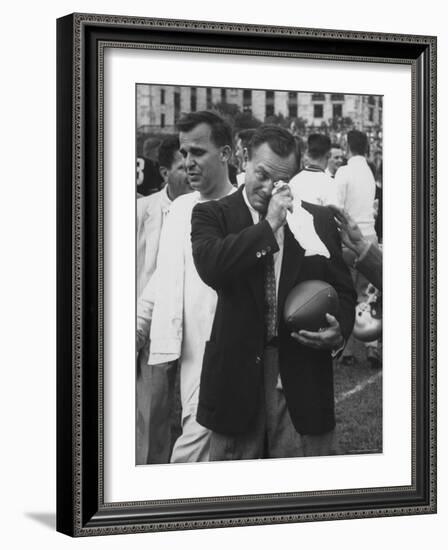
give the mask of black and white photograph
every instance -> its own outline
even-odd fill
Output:
[[[136,171],[135,227],[136,231],[135,270],[136,292],[135,465],[374,454],[383,453],[382,291],[383,203],[383,96],[315,91],[179,86],[143,82],[135,87]]]
[[[75,13],[58,19],[58,259],[57,530],[74,537],[373,518],[436,513],[435,240],[436,36],[296,27],[234,23]]]
[[[7,3],[3,26],[2,147],[2,315],[2,547],[6,549],[88,550],[275,550],[281,547],[357,550],[386,550],[397,541],[404,550],[440,549],[445,545],[448,517],[448,477],[444,471],[448,449],[447,350],[443,344],[448,302],[448,268],[443,243],[447,233],[448,163],[443,160],[448,146],[448,37],[444,4],[438,0],[406,5],[380,0],[364,6],[357,0],[308,4],[279,0],[274,3],[116,0],[80,2],[35,3]]]

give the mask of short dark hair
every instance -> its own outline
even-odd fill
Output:
[[[174,135],[170,135],[163,139],[158,151],[158,158],[159,166],[167,168],[171,168],[174,161],[175,154],[179,151],[180,145],[178,136]]]
[[[198,111],[185,114],[181,116],[176,125],[179,132],[188,132],[192,130],[201,123],[207,124],[211,129],[211,138],[216,147],[227,146],[232,147],[232,130],[230,124],[217,114],[211,111]]]
[[[273,152],[277,155],[283,158],[287,157],[293,153],[295,154],[297,165],[299,164],[299,158],[295,140],[291,133],[281,127],[270,124],[265,124],[256,129],[252,137],[248,148],[249,158],[251,158],[253,151],[266,142]]]
[[[352,130],[347,133],[347,142],[350,150],[352,154],[359,155],[364,155],[367,153],[368,145],[367,135],[359,130]]]
[[[256,130],[255,128],[250,128],[252,129],[244,129],[239,131],[236,135],[237,139],[240,139],[244,148],[247,148]]]
[[[310,134],[307,141],[308,149],[308,156],[312,159],[319,159],[323,157],[330,151],[331,147],[331,141],[329,137],[323,134],[314,133],[316,134]]]

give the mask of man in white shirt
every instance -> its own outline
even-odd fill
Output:
[[[167,367],[166,372],[156,371],[147,364],[149,353],[149,319],[141,307],[141,299],[144,289],[151,279],[155,271],[161,231],[173,201],[179,196],[192,191],[188,182],[182,156],[179,152],[179,141],[177,136],[169,136],[163,141],[159,149],[159,165],[164,184],[162,190],[143,198],[137,199],[136,237],[137,273],[136,283],[137,287],[137,350],[138,354],[137,365],[136,396],[136,464],[142,464],[166,461],[170,450],[169,420],[167,411],[169,407],[167,386],[172,384],[174,366]]]
[[[153,294],[154,305],[150,332],[151,346],[149,364],[162,369],[167,362],[179,359],[180,373],[180,387],[182,407],[182,433],[175,443],[170,462],[193,462],[209,460],[210,431],[196,422],[200,378],[205,344],[209,338],[216,307],[216,293],[200,279],[194,264],[190,239],[192,210],[196,203],[219,199],[235,191],[228,178],[228,164],[232,151],[232,136],[230,126],[214,113],[203,111],[185,115],[178,123],[180,151],[183,156],[189,182],[194,191],[191,195],[179,198],[173,205],[162,234]]]
[[[290,180],[290,186],[293,196],[310,203],[324,206],[337,203],[337,190],[334,180],[325,172],[330,154],[331,142],[328,136],[321,134],[311,134],[308,138],[307,155],[308,161],[305,168]]]
[[[367,134],[357,130],[352,130],[347,133],[347,152],[348,162],[346,166],[341,166],[336,173],[335,179],[338,195],[338,203],[358,225],[364,238],[368,241],[377,244],[377,236],[375,230],[374,202],[375,196],[375,179],[366,159],[368,147]],[[346,249],[344,256],[350,267],[358,297],[358,302],[365,301],[368,282],[353,266],[354,256]],[[342,360],[346,364],[354,364],[353,343],[350,339],[345,349]],[[375,345],[369,344],[367,348],[368,356],[376,359],[377,351]]]
[[[330,154],[327,167],[325,171],[331,178],[334,178],[337,171],[343,164],[343,150],[341,146],[337,143],[333,143],[330,150]]]
[[[376,237],[374,226],[375,221],[374,216],[375,181],[372,171],[369,167],[365,156],[367,152],[368,143],[366,134],[357,130],[353,130],[347,133],[347,152],[348,162],[346,166],[341,166],[336,173],[335,178],[340,206],[350,215],[359,226],[364,237],[375,239]]]

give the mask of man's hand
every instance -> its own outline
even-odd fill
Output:
[[[340,231],[342,241],[345,245],[356,253],[358,258],[369,243],[364,238],[357,224],[349,214],[344,210],[334,205],[328,205],[335,219],[335,221]]]
[[[327,313],[326,316],[329,326],[321,329],[317,332],[302,330],[298,332],[292,332],[291,335],[294,339],[303,345],[316,349],[331,350],[336,350],[341,347],[344,341],[340,328],[340,325],[335,317]]]
[[[287,210],[292,211],[293,195],[288,185],[284,185],[280,188],[274,188],[268,207],[266,218],[274,232],[278,230],[286,221],[286,216]]]

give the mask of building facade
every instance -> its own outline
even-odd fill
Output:
[[[182,113],[210,109],[218,103],[236,104],[242,111],[251,112],[254,117],[264,123],[269,116],[282,116],[287,119],[299,118],[304,120],[306,126],[317,127],[330,124],[336,119],[351,119],[354,128],[365,131],[382,124],[382,96],[286,91],[195,87],[140,84],[137,88],[137,129],[145,132],[170,133],[175,131],[175,122]]]

